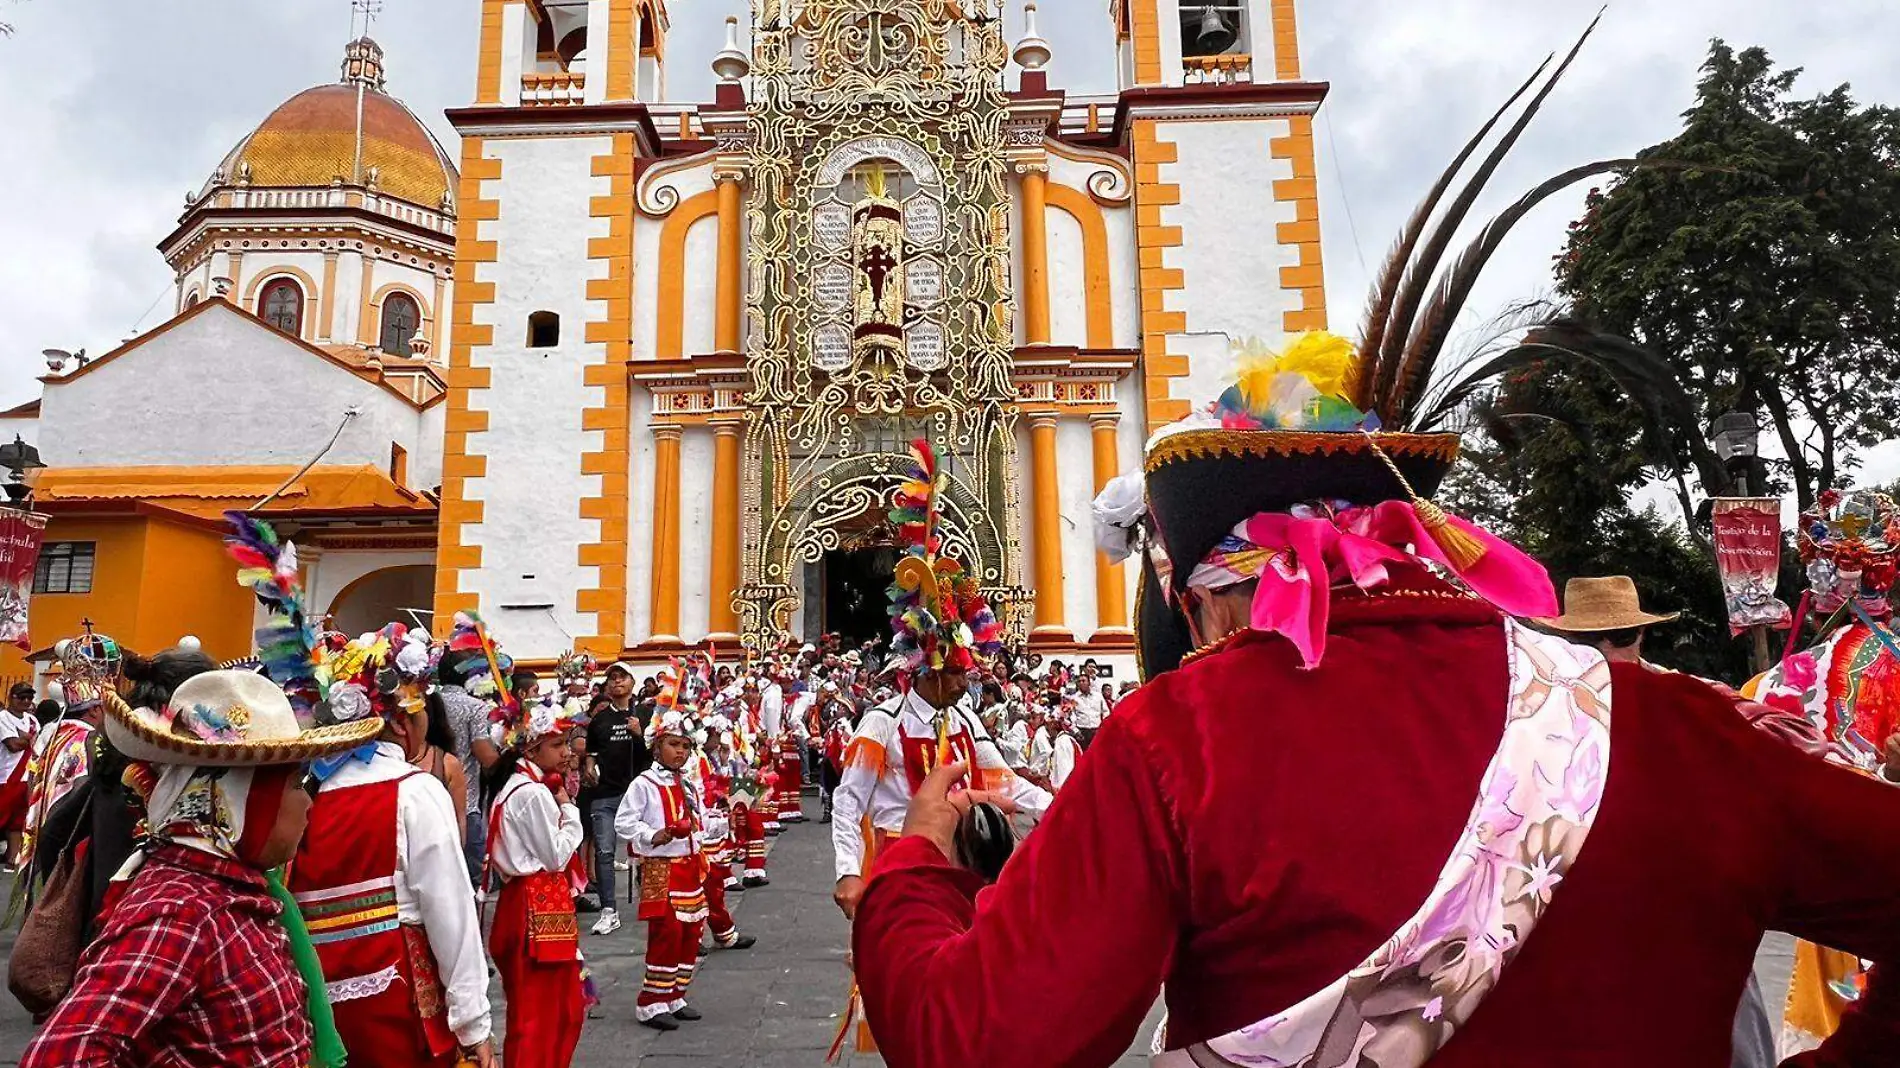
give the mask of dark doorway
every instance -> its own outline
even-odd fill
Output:
[[[878,546],[869,548],[829,551],[823,556],[823,631],[840,633],[848,642],[859,642],[872,638],[888,638],[890,633],[887,591],[893,580],[896,552],[895,547]]]

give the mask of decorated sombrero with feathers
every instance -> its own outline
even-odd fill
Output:
[[[1002,650],[1002,626],[975,580],[958,561],[943,552],[939,523],[939,502],[943,477],[929,441],[919,438],[912,443],[910,471],[899,488],[889,516],[905,549],[896,566],[894,580],[888,591],[893,636],[892,651],[905,671],[966,670]]]

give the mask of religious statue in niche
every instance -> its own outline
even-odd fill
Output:
[[[904,219],[901,205],[888,194],[885,170],[880,166],[868,172],[864,195],[852,210],[852,261],[854,270],[853,349],[858,358],[870,354],[895,356],[903,348],[905,311],[904,256]]]

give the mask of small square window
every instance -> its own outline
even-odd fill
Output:
[[[91,593],[95,559],[96,542],[50,542],[42,547],[36,569],[34,588],[35,594]]]

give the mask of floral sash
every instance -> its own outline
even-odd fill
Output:
[[[1323,990],[1282,1012],[1226,1035],[1180,1050],[1162,1053],[1163,1031],[1156,1034],[1155,1068],[1231,1065],[1312,1068],[1419,1068],[1468,1021],[1548,908],[1552,895],[1576,861],[1598,811],[1610,765],[1610,667],[1596,651],[1526,629],[1506,619],[1511,689],[1504,732],[1463,833],[1430,895],[1411,919],[1361,965]]]

